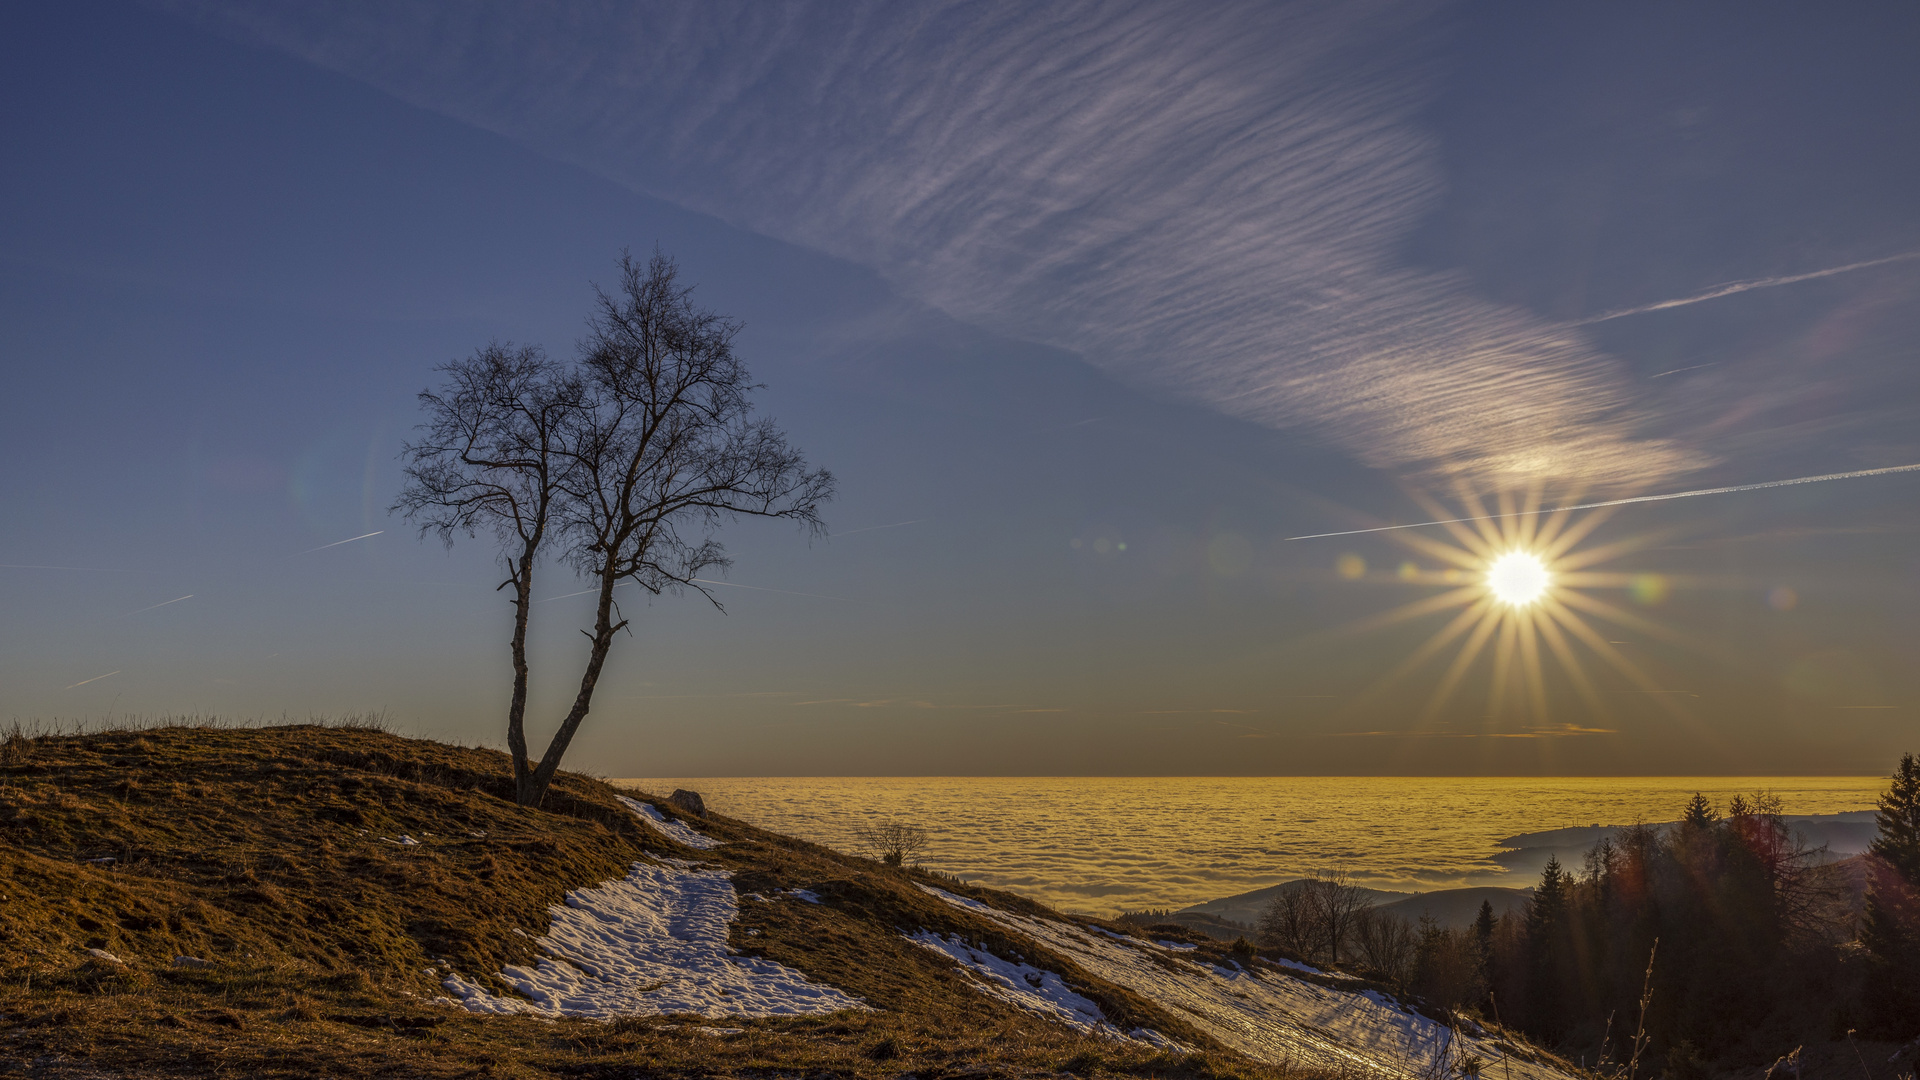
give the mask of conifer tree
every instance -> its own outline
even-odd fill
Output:
[[[1475,941],[1483,958],[1483,964],[1491,955],[1496,919],[1490,899],[1484,899],[1473,925]]]
[[[1870,1023],[1882,1035],[1902,1040],[1920,1032],[1920,765],[1911,753],[1903,757],[1876,815],[1879,832],[1870,849],[1871,860],[1868,902],[1861,943],[1871,959],[1863,994]]]
[[[1568,879],[1556,857],[1550,857],[1542,873],[1541,883],[1537,887],[1528,909],[1527,923],[1529,935],[1543,934],[1560,922],[1565,909]]]
[[[1484,899],[1472,927],[1472,932],[1479,977],[1483,988],[1492,989],[1495,972],[1495,947],[1494,940],[1497,922],[1490,899]]]
[[[1903,756],[1890,787],[1881,799],[1876,817],[1878,834],[1870,847],[1871,852],[1891,865],[1910,886],[1920,886],[1920,764],[1912,753]]]
[[[1718,815],[1710,803],[1702,793],[1696,792],[1686,806],[1682,820],[1683,826],[1695,829],[1702,829],[1712,826],[1718,819]]]
[[[1529,991],[1526,1012],[1529,1025],[1548,1037],[1559,1037],[1563,1023],[1563,979],[1566,958],[1564,944],[1571,879],[1563,870],[1556,857],[1550,857],[1527,909],[1525,925]]]

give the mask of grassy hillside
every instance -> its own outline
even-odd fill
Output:
[[[696,854],[640,823],[604,782],[562,773],[542,810],[519,809],[507,799],[505,755],[398,737],[378,730],[297,726],[253,729],[171,728],[7,739],[0,747],[0,1064],[65,1061],[117,1076],[631,1076],[637,1067],[664,1076],[927,1075],[1305,1075],[1240,1059],[1161,1007],[1022,943],[1033,962],[1060,973],[1122,1029],[1146,1025],[1202,1051],[1185,1056],[1077,1033],[980,994],[950,963],[900,936],[924,927],[992,947],[999,929],[914,887],[917,879],[1018,911],[1034,905],[920,873],[897,871],[717,816],[695,823],[726,845]],[[730,943],[864,999],[875,1011],[726,1023],[734,1035],[699,1017],[648,1017],[609,1022],[478,1016],[436,1002],[447,969],[504,993],[493,972],[535,960],[533,943],[568,890],[620,877],[643,855],[697,856],[731,871],[739,894],[808,888],[824,902],[743,904]]]

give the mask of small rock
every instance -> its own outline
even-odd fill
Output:
[[[204,969],[215,966],[213,962],[188,955],[176,955],[172,961],[173,966],[180,967]]]
[[[680,809],[696,817],[705,818],[706,812],[702,797],[696,792],[684,789],[676,789],[668,798],[668,802]]]
[[[88,954],[95,958],[116,964],[125,964],[122,960],[114,954],[108,951],[97,948],[90,948],[86,950]]]

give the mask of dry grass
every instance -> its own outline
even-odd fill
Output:
[[[699,1017],[638,1018],[615,1023],[479,1017],[428,1002],[441,991],[429,969],[440,960],[473,979],[534,958],[531,941],[567,890],[618,877],[645,853],[690,855],[633,819],[604,782],[563,773],[541,811],[510,803],[503,754],[398,737],[369,725],[347,728],[306,725],[272,728],[165,727],[72,734],[0,734],[0,1076],[12,1062],[58,1076],[60,1060],[108,1076],[708,1076],[1089,1075],[1298,1077],[1215,1049],[1178,1057],[1071,1032],[982,996],[938,957],[901,939],[899,931],[929,927],[1005,947],[1000,931],[915,889],[915,875],[714,816],[696,825],[729,844],[701,855],[733,871],[739,892],[812,888],[825,903],[744,904],[733,946],[774,959],[880,1006],[877,1012],[738,1022],[739,1036],[703,1034]],[[1018,950],[1065,975],[1121,1025],[1145,1024],[1204,1048],[1208,1040],[1156,1006],[1021,942]],[[939,884],[1014,908],[1036,906],[940,880]],[[205,968],[174,965],[181,954],[209,961]],[[86,949],[108,950],[125,963],[97,960]]]

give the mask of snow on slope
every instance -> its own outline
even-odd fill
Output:
[[[1275,970],[1232,969],[1186,959],[1173,950],[1112,935],[1066,921],[1018,915],[923,885],[924,891],[1027,937],[1067,957],[1087,973],[1145,996],[1181,1015],[1224,1044],[1259,1060],[1390,1074],[1427,1075],[1444,1055],[1469,1053],[1487,1063],[1502,1063],[1500,1073],[1482,1073],[1521,1080],[1570,1080],[1558,1069],[1503,1053],[1493,1039],[1462,1031],[1457,1042],[1448,1028],[1376,992],[1331,989]]]
[[[524,997],[498,996],[454,973],[442,983],[469,1011],[599,1018],[694,1012],[710,1018],[813,1014],[868,1008],[863,1002],[773,961],[734,954],[728,945],[728,926],[739,913],[730,873],[683,860],[663,858],[634,864],[627,878],[569,892],[564,907],[549,908],[553,920],[547,934],[536,941],[544,954],[533,969],[509,965],[499,976]],[[709,848],[718,843],[678,822],[668,822],[682,834],[661,829],[686,847]],[[638,815],[660,827],[652,806],[623,799]]]
[[[1009,1004],[1043,1014],[1056,1021],[1090,1032],[1107,1028],[1104,1014],[1097,1004],[1070,989],[1058,974],[968,947],[959,937],[924,930],[915,935],[906,935],[909,941],[943,955],[956,962],[962,971],[978,976],[975,985],[984,993]]]
[[[623,796],[616,796],[619,801],[657,831],[685,847],[704,850],[720,846],[721,842],[706,836],[684,824],[668,818],[652,805]]]
[[[1058,974],[972,948],[957,936],[923,930],[915,935],[904,935],[909,941],[954,960],[961,973],[976,976],[972,984],[986,995],[1090,1033],[1130,1039],[1166,1049],[1184,1051],[1189,1048],[1151,1029],[1137,1028],[1127,1034],[1110,1024],[1098,1004],[1073,991]]]

